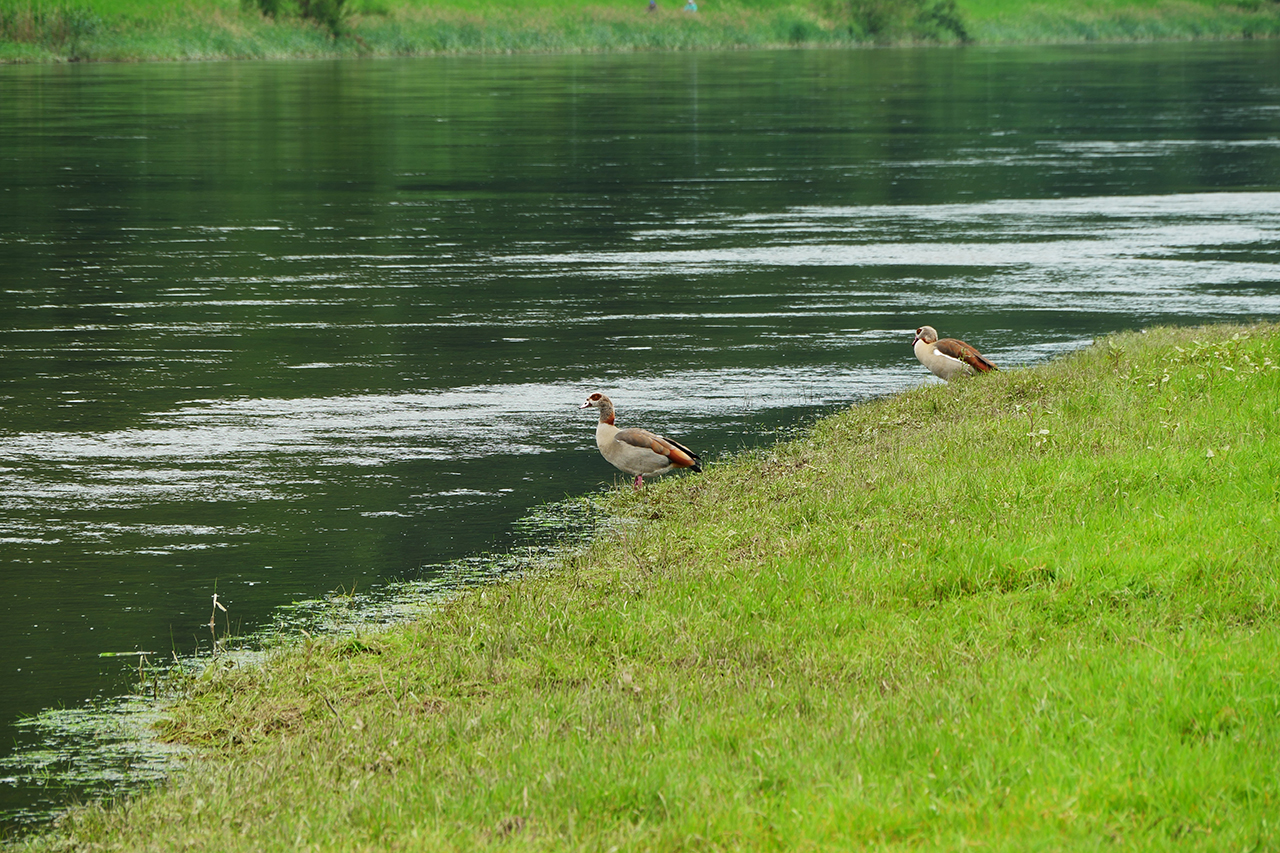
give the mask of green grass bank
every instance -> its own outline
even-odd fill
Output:
[[[199,758],[166,788],[114,807],[88,806],[64,819],[55,835],[26,842],[31,850],[950,850],[963,849],[1277,850],[1280,835],[1280,325],[1254,325],[1125,333],[1044,366],[1006,371],[954,386],[931,385],[839,412],[781,445],[632,493],[623,487],[603,498],[629,522],[555,569],[459,595],[423,619],[385,632],[312,639],[273,652],[262,666],[211,665],[171,710],[166,736],[199,746]]]
[[[868,46],[872,45],[1270,38],[1280,34],[1280,3],[1275,0],[854,0],[704,0],[695,12],[686,12],[683,0],[659,0],[653,13],[639,0],[353,0],[0,0],[0,62],[118,61],[377,57],[463,54]]]

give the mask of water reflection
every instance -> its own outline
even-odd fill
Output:
[[[1280,240],[1280,193],[1258,192],[1038,200],[1008,200],[982,203],[797,209],[771,215],[727,216],[689,223],[687,228],[708,243],[752,233],[755,245],[651,250],[643,249],[506,256],[494,259],[503,265],[600,280],[642,280],[672,274],[710,278],[774,269],[778,286],[769,292],[735,293],[723,311],[646,315],[644,322],[734,323],[745,319],[811,322],[816,315],[864,322],[877,314],[902,318],[922,309],[945,314],[966,309],[982,312],[1069,310],[1112,314],[1119,306],[1140,320],[1183,317],[1272,316],[1280,309],[1280,268],[1273,259]],[[905,267],[914,275],[890,288],[823,280],[816,288],[796,289],[808,270],[826,267],[853,269]],[[786,310],[732,310],[754,299],[768,300]],[[673,242],[670,231],[637,234],[637,242]],[[587,314],[582,322],[623,320],[617,315]],[[1021,347],[1011,360],[1025,362]]]

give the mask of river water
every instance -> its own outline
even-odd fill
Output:
[[[595,389],[613,396],[621,421],[676,436],[712,462],[769,440],[827,410],[931,381],[911,354],[912,329],[924,323],[968,340],[1005,368],[1037,363],[1112,331],[1151,324],[1280,318],[1280,43],[941,49],[0,68],[0,649],[0,810],[8,827],[25,823],[94,786],[31,771],[52,734],[17,721],[43,709],[91,707],[127,689],[136,660],[101,653],[189,654],[208,644],[213,592],[243,633],[268,625],[281,605],[401,581],[444,579],[460,559],[517,545],[534,507],[612,485],[617,477],[593,448],[593,415],[576,408]],[[71,739],[63,770],[91,746]]]

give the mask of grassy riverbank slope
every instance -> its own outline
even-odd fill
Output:
[[[274,654],[262,667],[212,666],[173,712],[170,736],[206,747],[189,774],[125,807],[81,809],[36,849],[153,850],[538,850],[997,849],[1275,849],[1280,831],[1280,327],[1274,325],[1123,334],[1047,366],[992,374],[959,386],[932,385],[843,411],[775,449],[607,500],[634,522],[556,570],[463,594],[422,621],[379,634],[320,639]]]
[[[1275,37],[1280,34],[1280,4],[1272,0],[828,0],[703,0],[695,14],[683,11],[684,0],[661,0],[651,14],[642,0],[357,0],[0,0],[0,62],[258,59],[422,55],[475,53],[685,50],[969,42],[984,43]]]

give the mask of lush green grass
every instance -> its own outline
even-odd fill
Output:
[[[125,807],[81,809],[34,849],[403,850],[961,849],[1275,849],[1280,841],[1280,410],[1280,326],[1124,334],[1045,367],[992,374],[959,386],[930,386],[839,413],[778,448],[607,500],[633,522],[555,570],[462,595],[421,621],[383,633],[316,640],[274,654],[264,667],[213,666],[173,710],[169,736],[209,748],[190,773]]]
[[[683,0],[660,0],[657,13],[648,13],[646,0],[528,0],[184,0],[0,0],[0,62],[430,55],[444,53],[563,52],[638,50],[701,50],[806,46],[842,47],[873,44],[1061,41],[1271,37],[1280,34],[1280,4],[1270,0],[1133,0],[898,0],[704,0],[696,15],[682,12]],[[299,17],[300,2],[342,12]],[[281,6],[274,18],[260,13],[263,1]]]
[[[1071,4],[1042,0],[963,0],[960,4],[970,35],[976,40],[989,43],[1032,42],[1135,41],[1202,39],[1263,38],[1280,35],[1280,5],[1270,0],[1241,0],[1229,3],[1212,0],[1135,0],[1121,4],[1108,0],[1083,0]]]
[[[0,61],[245,58],[424,55],[446,53],[558,52],[713,49],[807,45],[848,45],[902,40],[957,41],[961,34],[941,28],[934,7],[948,7],[954,0],[896,0],[902,12],[876,18],[874,25],[863,23],[852,5],[824,0],[730,0],[692,14],[683,11],[683,0],[662,0],[656,12],[648,13],[646,0],[612,3],[540,0],[525,3],[467,0],[344,0],[338,21],[304,20],[288,2],[277,17],[261,15],[255,1],[243,4],[226,0],[190,0],[185,4],[145,0],[0,0]]]

